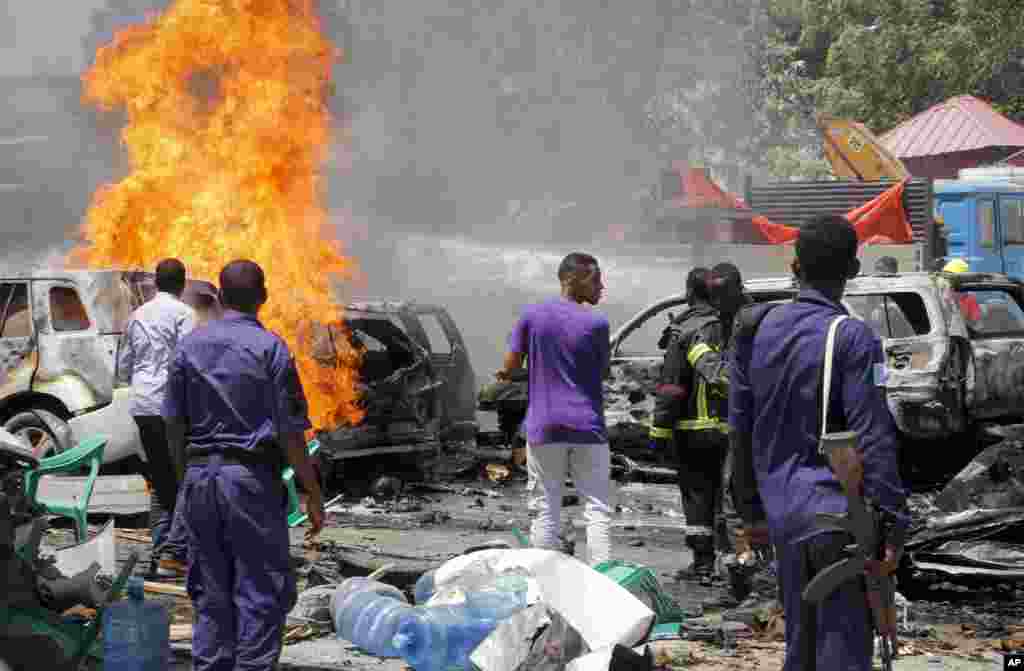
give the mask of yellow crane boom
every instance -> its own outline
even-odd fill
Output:
[[[900,180],[911,176],[909,172],[901,161],[888,151],[874,135],[861,123],[820,114],[816,119],[818,128],[823,137],[825,154],[836,176],[859,181]]]

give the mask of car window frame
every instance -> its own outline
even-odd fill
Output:
[[[46,288],[46,304],[48,312],[49,329],[51,334],[62,336],[95,332],[97,328],[97,323],[94,317],[90,312],[88,304],[83,298],[83,294],[74,283],[66,282],[52,282]],[[54,321],[53,294],[55,290],[67,290],[72,292],[80,305],[88,322],[86,328],[64,329],[58,329]]]
[[[891,323],[887,322],[887,334],[875,333],[882,339],[896,341],[927,337],[934,334],[937,328],[937,316],[929,307],[929,302],[920,291],[916,291],[912,288],[899,288],[889,291],[853,291],[845,293],[842,300],[843,304],[852,314],[859,314],[852,307],[849,301],[850,298],[880,296],[886,298],[893,294],[911,294],[918,297],[924,309],[924,313],[928,320],[929,331],[922,333],[914,333],[908,336],[898,337],[891,335]],[[913,329],[914,325],[897,300],[891,300],[900,311],[909,326]],[[870,326],[871,322],[865,316],[861,319]]]
[[[611,359],[645,359],[664,355],[664,350],[660,350],[650,353],[632,353],[624,354],[622,348],[631,336],[639,330],[649,321],[673,308],[686,307],[686,302],[682,297],[665,299],[649,307],[633,318],[625,326],[613,344],[611,352]],[[668,326],[667,320],[664,326]]]
[[[958,293],[971,293],[979,291],[1000,291],[1011,297],[1016,303],[1019,309],[1024,313],[1024,302],[1018,294],[1020,289],[1015,287],[1002,285],[986,285],[982,284],[972,285],[962,286],[957,289]],[[989,332],[979,331],[970,327],[970,323],[965,319],[964,321],[968,328],[968,335],[972,341],[979,340],[1000,339],[1024,336],[1024,329],[1009,331]]]
[[[6,328],[7,322],[10,318],[10,314],[3,314],[7,308],[6,301],[0,305],[0,339],[5,340],[23,340],[33,337],[35,330],[35,326],[33,318],[33,311],[31,291],[31,287],[29,281],[13,280],[0,280],[0,286],[10,286],[15,287],[19,285],[24,288],[28,314],[29,329],[29,333],[25,335],[10,336],[4,335]],[[13,289],[10,297],[13,298]]]

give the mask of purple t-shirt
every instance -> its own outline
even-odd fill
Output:
[[[604,416],[602,377],[609,360],[609,323],[605,315],[561,297],[525,307],[509,338],[509,351],[526,355],[529,377],[529,402],[526,420],[527,442],[533,446],[558,442],[582,444],[607,442]]]

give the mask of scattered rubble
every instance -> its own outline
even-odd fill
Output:
[[[912,497],[911,507],[915,522],[906,545],[908,568],[902,579],[926,584],[928,592],[949,592],[963,594],[985,594],[987,598],[1013,599],[1016,588],[1014,584],[1024,578],[1024,448],[1020,441],[1010,439],[989,447],[976,457],[936,495]]]

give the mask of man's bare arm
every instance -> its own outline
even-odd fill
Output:
[[[496,379],[504,381],[511,379],[513,372],[522,369],[525,359],[525,354],[516,352],[507,352],[504,358],[503,368],[495,374]]]
[[[319,534],[323,525],[323,499],[319,479],[311,461],[306,452],[306,444],[303,434],[292,432],[284,435],[284,442],[287,459],[307,494],[306,510],[310,523],[310,529],[307,536],[313,537]]]

